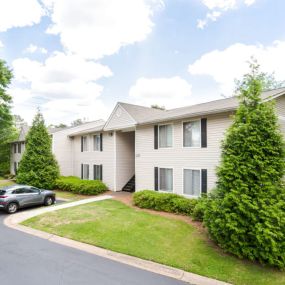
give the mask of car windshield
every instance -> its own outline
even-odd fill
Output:
[[[5,190],[1,189],[0,190],[0,195],[3,195],[7,192]]]

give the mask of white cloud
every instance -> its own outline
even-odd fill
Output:
[[[97,118],[103,109],[99,99],[104,87],[97,83],[98,79],[111,76],[112,72],[108,67],[93,61],[83,59],[76,55],[67,55],[57,51],[53,55],[46,59],[44,63],[26,58],[21,58],[14,60],[12,64],[15,78],[14,86],[18,86],[18,88],[10,89],[15,103],[15,112],[19,110],[20,106],[27,110],[33,110],[39,105],[43,108],[49,122],[54,122],[67,119],[69,113],[69,121],[85,112],[89,112],[84,117]],[[24,85],[24,88],[19,88],[19,83]],[[61,110],[57,115],[56,110]],[[64,118],[60,117],[64,114]],[[31,118],[24,118],[28,120]],[[22,101],[23,95],[25,95]]]
[[[244,3],[248,6],[249,6],[253,5],[256,1],[257,0],[244,0]]]
[[[223,50],[215,50],[203,55],[193,63],[189,65],[188,71],[193,75],[204,75],[209,76],[217,82],[219,86],[219,91],[225,95],[232,95],[234,88],[234,79],[240,79],[248,70],[248,62],[253,55],[258,61],[263,71],[270,73],[275,73],[276,80],[284,80],[285,68],[285,59],[284,55],[285,51],[285,41],[276,41],[271,45],[267,46],[261,45],[247,45],[239,43],[234,44]]]
[[[6,1],[2,0],[4,1],[0,1],[0,32],[4,32],[11,28],[18,27],[31,26],[40,22],[41,17],[45,15],[45,12],[43,8],[37,0],[10,0]]]
[[[216,9],[226,10],[233,9],[236,5],[237,0],[202,0],[202,2],[207,8],[211,10]]]
[[[190,105],[189,100],[191,97],[191,85],[185,80],[177,76],[170,78],[140,78],[136,81],[135,85],[131,87],[129,91],[129,95],[134,103],[143,105],[148,106],[155,104],[161,105],[167,108],[171,108],[178,107],[185,105]]]
[[[4,46],[4,45],[0,40],[0,48],[3,48]]]
[[[36,46],[37,45],[31,44],[25,49],[25,51],[24,52],[33,54],[34,53],[38,52],[43,54],[47,54],[47,50],[45,48]]]
[[[203,28],[209,23],[207,22],[211,21],[215,22],[222,14],[221,12],[217,11],[212,11],[214,12],[207,13],[207,14],[204,20],[198,19],[197,22],[197,27],[201,29],[205,29]]]
[[[98,59],[118,52],[121,47],[138,42],[143,41],[151,31],[154,25],[152,21],[152,17],[155,10],[164,5],[162,0],[101,0],[42,0],[50,10],[51,19],[53,23],[47,30],[48,33],[60,35],[61,41],[66,50],[80,55],[86,58]]]
[[[215,22],[218,18],[222,16],[222,14],[230,10],[236,9],[239,5],[243,4],[247,6],[249,6],[253,5],[256,1],[257,0],[201,0],[203,5],[207,7],[210,10],[203,19],[198,19],[197,22],[197,27],[200,29],[204,29],[206,25],[207,26],[210,21]]]

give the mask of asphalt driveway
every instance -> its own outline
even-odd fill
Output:
[[[44,240],[7,227],[3,225],[3,221],[7,215],[0,211],[0,284],[6,285],[54,285],[58,284],[63,285],[132,285],[181,285],[186,283],[170,278],[139,269],[107,259],[74,249]]]

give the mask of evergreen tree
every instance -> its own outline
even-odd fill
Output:
[[[32,185],[36,187],[49,189],[53,189],[56,180],[59,176],[59,168],[56,159],[52,153],[51,146],[51,138],[46,128],[42,114],[39,111],[34,118],[32,126],[27,135],[26,142],[26,148],[21,161],[19,167],[17,175],[17,183],[23,184],[27,184]]]
[[[10,159],[10,147],[9,142],[16,138],[16,130],[13,124],[13,117],[11,113],[11,106],[12,100],[11,96],[7,94],[7,89],[10,83],[13,76],[11,70],[7,66],[5,62],[0,59],[0,176],[4,175],[9,173]]]
[[[221,163],[217,171],[217,188],[210,200],[205,215],[205,223],[213,240],[226,251],[236,255],[241,258],[246,258],[281,268],[285,268],[285,190],[283,182],[285,171],[285,147],[282,134],[279,129],[278,119],[274,107],[274,102],[262,102],[261,97],[264,74],[259,72],[259,66],[254,62],[250,64],[251,72],[244,77],[239,87],[239,107],[234,117],[233,123],[227,132],[222,147]]]

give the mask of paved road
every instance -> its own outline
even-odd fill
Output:
[[[129,266],[71,248],[56,244],[6,227],[2,224],[6,214],[0,211],[0,285],[87,285],[170,285],[187,285],[183,282]]]

